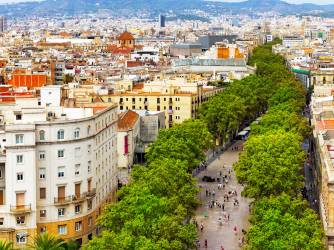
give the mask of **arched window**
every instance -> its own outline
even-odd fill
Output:
[[[44,141],[45,139],[45,131],[43,130],[42,129],[39,133],[39,140]]]
[[[64,139],[64,131],[65,130],[61,129],[57,131],[57,139],[60,140]]]
[[[87,131],[87,135],[90,135],[90,130],[91,126],[89,125],[88,124]]]
[[[80,137],[80,129],[78,128],[76,128],[74,132],[74,138],[77,139]]]

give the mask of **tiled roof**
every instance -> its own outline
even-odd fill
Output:
[[[134,127],[139,118],[139,116],[136,112],[129,110],[128,111],[121,113],[119,117],[118,124],[118,130],[121,131],[126,131]]]
[[[334,120],[320,120],[322,121],[318,121],[316,124],[316,129],[327,130],[334,130]]]
[[[134,38],[132,34],[126,31],[122,33],[117,39],[118,40],[134,40]]]

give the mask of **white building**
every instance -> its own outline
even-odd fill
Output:
[[[6,240],[13,241],[17,247],[28,243],[36,233],[47,231],[64,239],[73,239],[84,243],[98,231],[95,221],[101,210],[101,206],[112,199],[118,183],[117,168],[117,106],[111,105],[105,108],[66,108],[58,106],[47,105],[43,102],[44,106],[38,105],[38,98],[27,98],[21,100],[17,99],[15,103],[0,103],[0,236],[0,240]]]

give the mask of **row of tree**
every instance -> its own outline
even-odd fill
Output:
[[[212,146],[213,138],[219,138],[223,143],[229,141],[240,129],[258,116],[263,115],[260,123],[252,126],[252,135],[245,147],[245,153],[241,156],[240,161],[235,167],[239,181],[245,185],[244,195],[254,198],[251,220],[252,225],[247,236],[247,249],[323,249],[323,233],[316,215],[299,196],[302,180],[300,172],[306,157],[300,146],[303,140],[311,131],[307,123],[300,115],[305,103],[305,91],[287,70],[282,57],[272,54],[271,48],[274,43],[256,48],[249,62],[257,67],[256,74],[227,85],[224,91],[211,99],[201,107],[199,120],[187,121],[170,129],[161,131],[157,141],[151,146],[147,156],[147,166],[143,167],[136,166],[132,172],[130,184],[118,191],[119,203],[108,205],[97,221],[104,230],[102,236],[93,239],[85,248],[90,249],[192,249],[197,235],[196,228],[188,222],[198,204],[196,183],[191,174],[192,170],[204,159],[204,151]]]
[[[268,109],[259,122],[251,126],[251,135],[245,145],[245,151],[241,154],[239,162],[234,166],[238,179],[244,186],[244,195],[254,199],[250,217],[251,226],[247,235],[247,242],[245,249],[251,250],[284,249],[324,249],[324,235],[318,215],[307,206],[307,202],[302,199],[301,192],[303,185],[303,178],[301,174],[306,157],[301,145],[306,137],[310,135],[311,130],[306,119],[300,116],[305,105],[305,99],[306,93],[301,84],[284,67],[284,62],[282,58],[272,54],[270,45],[258,47],[250,61],[257,65],[258,77],[270,77],[273,82],[274,90],[267,103]]]
[[[86,248],[91,249],[115,249],[120,250],[147,249],[158,250],[169,249],[173,250],[184,249],[193,249],[197,234],[196,226],[188,222],[198,204],[196,182],[191,173],[204,158],[204,151],[212,145],[213,139],[204,122],[200,120],[188,121],[169,129],[161,131],[156,142],[151,146],[147,155],[147,166],[143,167],[136,166],[132,171],[130,184],[122,188],[118,194],[119,203],[108,205],[98,220],[99,225],[104,229],[102,236],[93,239]]]

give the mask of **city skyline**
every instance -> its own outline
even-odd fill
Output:
[[[293,4],[297,4],[310,3],[322,5],[327,4],[333,4],[333,1],[331,0],[282,0],[284,1]],[[11,3],[28,2],[33,2],[42,1],[44,0],[0,0],[0,4]],[[216,1],[225,2],[244,2],[241,0],[218,0]]]

